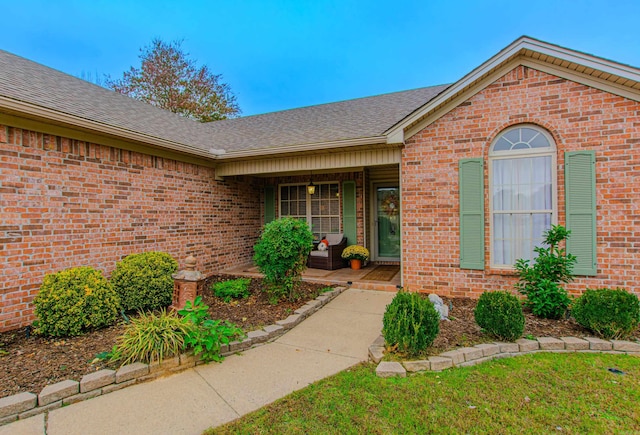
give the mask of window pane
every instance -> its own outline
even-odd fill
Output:
[[[524,142],[528,143],[535,137],[540,134],[539,132],[533,129],[524,127],[526,128],[524,128],[519,129],[522,142]]]
[[[492,160],[492,217],[493,221],[492,232],[492,262],[496,265],[513,265],[518,258],[534,260],[534,248],[542,243],[542,233],[550,227],[552,220],[553,197],[556,188],[553,183],[553,155],[524,155],[520,152],[514,154],[513,158],[496,158]],[[511,142],[513,150],[530,148],[529,146],[539,148],[553,148],[544,133],[536,128],[523,127],[509,130],[494,142],[493,151],[504,151],[500,157],[508,156],[508,152],[503,142]]]
[[[542,134],[540,134],[534,138],[530,143],[531,147],[534,148],[550,148],[551,146],[549,142],[546,137]]]

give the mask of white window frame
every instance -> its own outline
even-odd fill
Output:
[[[492,269],[515,270],[513,265],[496,264],[494,257],[494,205],[493,194],[494,180],[493,165],[494,161],[499,160],[516,159],[521,158],[551,156],[551,186],[552,206],[551,210],[520,210],[514,211],[520,214],[543,213],[551,212],[551,224],[556,226],[558,209],[557,204],[557,194],[558,190],[557,177],[557,147],[553,138],[545,129],[533,124],[517,124],[501,131],[494,139],[491,143],[489,150],[489,205],[490,227],[489,250],[490,248],[490,266]],[[502,151],[494,151],[494,147],[501,137],[510,131],[520,128],[529,128],[535,130],[545,136],[550,145],[550,148],[536,148]]]
[[[304,186],[304,190],[306,197],[306,214],[305,219],[311,231],[316,234],[312,226],[312,217],[319,217],[338,218],[338,228],[342,227],[340,196],[340,183],[337,181],[329,181],[325,182],[313,183],[317,186],[324,185],[336,185],[338,190],[338,215],[331,214],[327,215],[312,215],[312,203],[313,195],[308,194],[306,187],[309,183],[286,183],[278,185],[278,216],[290,216],[289,214],[285,215],[282,214],[282,187],[298,186],[296,187]],[[317,232],[320,236],[324,236],[326,234]],[[303,216],[295,216],[301,218]]]

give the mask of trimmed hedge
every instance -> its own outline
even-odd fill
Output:
[[[120,297],[122,306],[125,311],[137,311],[158,309],[170,305],[172,301],[174,282],[171,276],[178,270],[178,263],[169,254],[162,252],[144,252],[146,253],[131,254],[118,263],[111,276],[111,283]]]
[[[602,289],[588,289],[574,302],[571,312],[577,323],[603,338],[624,338],[633,333],[640,323],[640,303],[637,296],[622,289]]]
[[[382,334],[388,346],[395,347],[397,351],[412,355],[416,355],[431,345],[439,332],[440,316],[430,301],[419,294],[399,291],[387,307],[383,319],[383,327]]]
[[[45,276],[39,292],[34,300],[36,320],[36,332],[48,336],[58,337],[67,336],[77,336],[90,329],[99,328],[113,324],[117,319],[120,303],[118,295],[100,271],[89,267],[76,267]]]
[[[520,300],[514,295],[507,291],[487,291],[480,296],[474,314],[475,319],[477,324],[488,333],[500,339],[508,341],[514,341],[522,336],[524,330],[525,318]]]

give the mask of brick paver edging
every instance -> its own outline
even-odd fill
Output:
[[[123,366],[116,370],[104,369],[83,376],[80,381],[66,380],[47,386],[38,394],[25,392],[0,399],[0,426],[21,419],[25,419],[35,415],[114,391],[139,383],[184,370],[203,363],[199,357],[188,353],[156,363],[149,364],[135,363]],[[337,287],[331,291],[323,293],[315,299],[308,302],[285,319],[278,321],[259,330],[249,332],[244,340],[232,342],[222,348],[222,355],[227,356],[276,339],[308,317],[344,291],[347,287]]]
[[[445,352],[437,356],[432,356],[424,360],[399,362],[381,361],[384,354],[384,338],[380,335],[369,348],[369,358],[377,364],[376,373],[378,377],[406,377],[407,372],[430,371],[441,371],[448,368],[470,366],[482,363],[489,360],[539,352],[555,352],[559,353],[578,352],[625,354],[640,356],[640,343],[622,340],[605,340],[593,337],[578,338],[574,337],[541,337],[534,340],[526,339],[520,339],[512,343],[495,342],[476,345],[472,347],[465,347]]]

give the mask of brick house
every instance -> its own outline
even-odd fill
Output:
[[[316,234],[343,231],[350,241],[369,247],[373,261],[401,262],[403,286],[410,290],[436,292],[443,295],[476,297],[485,290],[510,288],[515,281],[512,265],[516,258],[529,258],[544,229],[557,222],[573,230],[568,249],[578,256],[577,279],[567,287],[576,294],[588,287],[622,287],[640,294],[636,271],[640,269],[640,188],[640,70],[523,36],[455,83],[359,99],[204,124],[179,117],[0,50],[0,254],[2,269],[0,284],[0,331],[15,328],[33,321],[31,303],[45,274],[79,265],[91,265],[109,273],[119,259],[131,253],[161,249],[180,259],[191,253],[199,258],[199,269],[208,274],[251,260],[252,248],[264,223],[284,214],[306,219]],[[311,182],[317,187],[313,196],[306,192]]]

